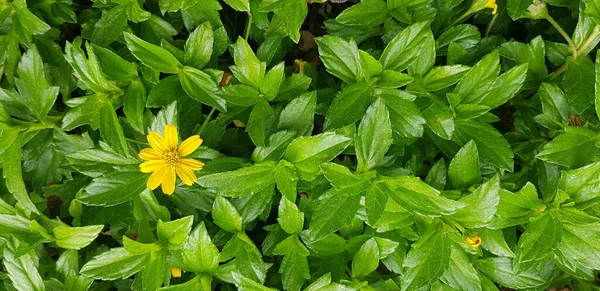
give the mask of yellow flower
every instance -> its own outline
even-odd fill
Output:
[[[466,241],[468,245],[474,248],[476,248],[480,246],[482,242],[482,239],[480,235],[478,234],[475,235],[466,237]]]
[[[492,14],[496,14],[497,13],[498,5],[497,5],[495,0],[489,0],[485,3],[484,7],[487,8],[493,9]]]
[[[169,268],[171,269],[171,273],[172,277],[181,277],[182,273],[182,270],[178,268],[174,267]]]
[[[307,63],[307,62],[300,59],[296,59],[293,64],[295,69],[295,71],[294,73],[300,74],[304,74],[304,68]]]
[[[202,170],[204,163],[190,158],[181,158],[194,152],[202,143],[202,139],[197,135],[189,137],[178,146],[178,136],[177,129],[173,124],[169,124],[164,127],[164,137],[152,130],[146,137],[151,147],[142,149],[138,156],[145,161],[140,164],[140,171],[146,173],[152,173],[147,182],[147,187],[153,190],[162,184],[162,191],[166,194],[170,195],[174,192],[176,179],[176,174],[180,177],[184,184],[191,185],[198,180],[192,170]]]

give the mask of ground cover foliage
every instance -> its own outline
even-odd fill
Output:
[[[600,164],[597,154],[600,143],[600,65],[595,48],[600,40],[600,0],[546,0],[365,0],[359,1],[253,0],[100,0],[96,1],[0,0],[0,222],[1,290],[541,290],[566,286],[576,290],[598,290],[597,277],[600,266]]]

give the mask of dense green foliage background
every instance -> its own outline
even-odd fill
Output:
[[[287,0],[102,0],[94,1],[50,0],[0,0],[0,222],[1,290],[507,290],[539,290],[567,285],[576,290],[599,290],[597,276],[600,269],[600,121],[600,68],[595,48],[600,40],[600,0],[546,0],[363,0],[359,2]],[[146,135],[152,130],[162,133],[165,124],[176,124],[182,140],[198,133],[205,143],[190,156],[205,163],[196,185],[187,186],[179,182],[173,195],[145,188],[149,175],[140,171],[138,152],[147,146]]]

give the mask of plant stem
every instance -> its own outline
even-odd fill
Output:
[[[571,49],[573,57],[575,60],[578,56],[578,51],[576,46],[569,35],[565,32],[563,28],[548,14],[545,18],[546,20],[550,22],[553,27],[560,33],[567,42],[569,46]]]
[[[498,16],[498,14],[494,14],[491,20],[486,29],[485,36],[486,37],[488,36],[490,32],[492,27]]]
[[[215,111],[217,110],[213,107],[206,118],[201,127],[198,133],[199,136],[203,131],[207,125]]]
[[[250,32],[252,23],[253,23],[253,20],[251,12],[249,12],[247,13],[248,17],[247,24],[245,29],[244,38],[247,41],[249,37]]]
[[[457,19],[451,23],[448,27],[451,27],[459,23],[468,17],[472,14],[471,10],[469,9]]]
[[[600,35],[600,26],[596,26],[593,32],[581,45],[577,50],[578,55],[583,55],[588,48]]]
[[[576,49],[576,54],[579,56],[585,55],[586,50],[587,50],[592,43],[599,37],[600,37],[600,25],[599,25],[597,26],[596,26],[592,34],[581,44],[579,48]],[[547,78],[547,80],[552,80],[567,70],[568,66],[568,62],[564,64],[555,71],[550,74]]]

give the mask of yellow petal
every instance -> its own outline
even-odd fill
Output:
[[[181,164],[193,170],[200,170],[203,168],[204,164],[204,163],[193,159],[187,158],[180,160],[180,164]]]
[[[172,277],[181,277],[182,273],[182,270],[178,268],[174,267],[172,267],[170,268]]]
[[[151,173],[156,171],[159,170],[166,165],[164,160],[150,160],[144,162],[140,164],[140,171],[144,173]]]
[[[151,147],[156,150],[162,152],[166,151],[168,148],[166,142],[161,135],[154,131],[152,131],[147,135],[147,139]]]
[[[200,135],[193,135],[182,142],[178,150],[180,156],[184,156],[188,155],[192,153],[201,145],[203,141],[199,136]]]
[[[178,165],[176,168],[176,172],[177,174],[185,184],[189,186],[194,184],[197,180],[196,176],[195,175],[192,170],[188,167],[183,165]]]
[[[161,152],[152,148],[143,148],[138,155],[141,159],[146,160],[159,160],[163,159],[162,154]]]
[[[176,179],[175,169],[171,167],[165,167],[165,174],[163,175],[162,188],[163,193],[170,195],[174,192]]]
[[[177,149],[178,139],[178,134],[176,126],[172,124],[169,124],[164,127],[164,139],[169,150],[173,150]]]
[[[162,182],[163,181],[163,177],[167,168],[168,167],[162,167],[162,168],[152,173],[149,178],[147,182],[147,187],[152,190],[156,189]]]
[[[496,14],[497,12],[498,5],[497,5],[495,0],[488,0],[484,6],[484,7],[493,9],[492,14]]]

